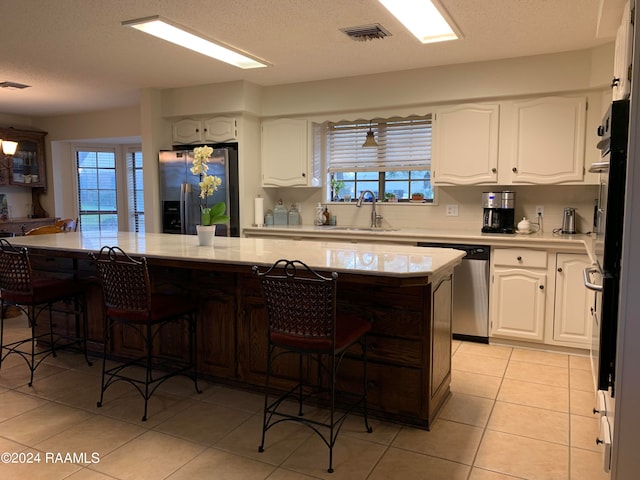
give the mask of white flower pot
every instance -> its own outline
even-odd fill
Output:
[[[210,225],[206,226],[200,225],[196,225],[196,228],[198,237],[198,241],[200,246],[209,246],[213,245],[213,242],[215,234],[215,229],[216,225]]]

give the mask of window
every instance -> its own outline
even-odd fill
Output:
[[[91,148],[93,149],[76,149],[76,162],[77,170],[79,209],[79,221],[83,233],[117,233],[118,228],[116,179],[116,154],[115,149]]]
[[[422,193],[426,201],[433,202],[433,192],[430,181],[431,151],[431,115],[400,118],[378,119],[370,123],[361,121],[329,123],[327,134],[327,163],[333,186],[341,187],[332,200],[340,200],[349,201],[356,198],[363,190],[373,191],[378,199],[382,200],[385,194],[393,193],[399,201],[409,201],[413,193]],[[374,133],[378,147],[361,147],[370,128]]]
[[[145,232],[144,201],[143,168],[143,160],[142,153],[139,148],[129,148],[126,155],[127,185],[128,213],[129,231],[140,232]]]

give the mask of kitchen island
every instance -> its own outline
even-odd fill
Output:
[[[83,235],[78,232],[11,239],[14,245],[29,247],[34,269],[85,278],[89,290],[88,335],[92,351],[101,352],[103,311],[101,293],[89,255],[105,245],[118,246],[133,256],[142,255],[148,259],[154,289],[161,292],[180,291],[188,293],[199,306],[198,359],[200,373],[211,380],[247,388],[258,388],[265,384],[267,317],[257,281],[250,270],[253,265],[268,266],[281,258],[298,259],[320,272],[338,271],[338,309],[357,312],[372,321],[373,328],[369,338],[369,393],[371,413],[382,418],[428,428],[448,396],[451,373],[451,283],[454,267],[460,263],[464,253],[456,250],[423,248],[400,245],[216,237],[213,247],[199,247],[195,236],[123,233],[115,235]],[[107,348],[113,358],[125,358],[137,354],[141,347],[138,338],[123,330],[113,335]],[[341,387],[358,389],[359,358],[355,349],[342,363],[339,380]],[[181,356],[185,333],[177,330],[168,332],[161,339],[159,348],[165,354]],[[297,363],[279,365],[274,387],[287,388],[293,380]],[[64,333],[68,323],[59,318],[56,326]]]

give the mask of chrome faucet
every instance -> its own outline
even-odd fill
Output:
[[[372,205],[371,220],[370,227],[375,228],[381,225],[382,219],[381,215],[376,214],[376,197],[374,193],[370,190],[362,190],[356,204],[356,207],[361,207],[365,194],[368,193],[371,195],[372,201]]]

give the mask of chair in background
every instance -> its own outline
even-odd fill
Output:
[[[98,408],[102,406],[105,392],[114,382],[123,381],[132,384],[144,399],[144,411],[142,422],[147,420],[148,401],[156,390],[163,382],[176,375],[185,375],[193,380],[196,392],[200,393],[197,381],[197,364],[196,307],[193,299],[185,296],[152,292],[150,278],[146,258],[133,259],[118,247],[104,246],[97,255],[91,253],[103,291],[105,307],[103,367],[102,375],[100,399],[97,403]],[[142,337],[144,344],[144,354],[107,370],[106,363],[109,340],[117,324],[134,330]],[[174,322],[180,322],[186,327],[188,338],[188,360],[169,358],[154,354],[154,350],[160,351],[158,343],[163,327]],[[145,368],[144,380],[135,374],[135,366]]]
[[[87,326],[85,289],[81,282],[74,279],[53,278],[44,276],[35,276],[32,270],[27,248],[17,249],[2,237],[0,243],[0,367],[4,359],[11,354],[16,354],[22,357],[28,365],[30,370],[29,387],[33,384],[34,371],[48,355],[56,356],[56,348],[74,346],[84,353],[87,364],[92,365],[87,356],[86,339]],[[13,306],[26,315],[31,332],[31,337],[4,344],[4,334],[5,312],[7,306]],[[75,336],[54,334],[53,311],[58,311],[75,316]],[[48,312],[48,330],[42,334],[37,331],[38,322],[44,312]],[[63,302],[64,306],[58,307],[58,302]],[[24,345],[30,347],[25,350]]]
[[[307,425],[322,439],[329,449],[329,473],[333,473],[333,448],[342,425],[350,412],[358,406],[362,407],[366,432],[372,432],[367,415],[367,355],[366,334],[371,328],[370,322],[356,315],[336,314],[337,273],[333,272],[330,277],[321,276],[301,261],[281,259],[262,273],[256,265],[252,272],[259,278],[267,309],[268,321],[268,353],[262,435],[259,451],[264,451],[266,431],[283,421],[293,421]],[[339,364],[347,351],[355,344],[360,344],[363,368],[361,395],[336,390],[336,376]],[[297,385],[269,403],[269,382],[274,370],[274,361],[286,354],[298,355],[299,376]],[[316,399],[328,402],[330,411],[327,423],[303,417],[303,401]],[[298,404],[298,415],[287,413],[283,401],[294,398]],[[306,373],[303,367],[305,356],[308,360],[308,367],[317,366],[317,382],[312,386],[306,377],[312,378],[311,367]],[[342,413],[336,413],[337,395],[350,401],[341,403]]]
[[[76,232],[78,227],[78,218],[74,219],[66,218],[68,219],[63,219],[59,220],[54,223],[54,226],[61,228],[63,231],[68,232]]]
[[[65,230],[62,228],[53,224],[34,228],[25,232],[24,236],[31,235],[53,234],[56,233],[65,233]]]

